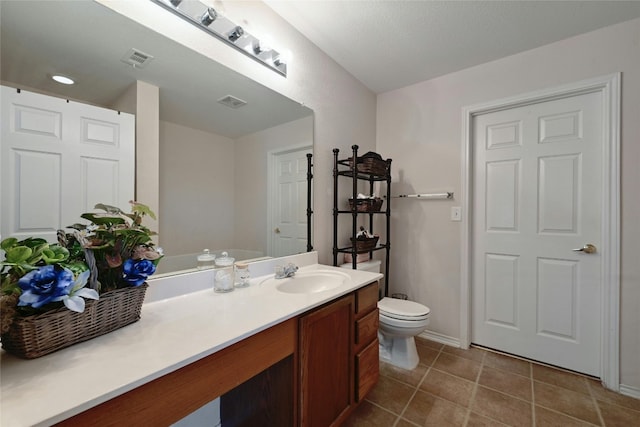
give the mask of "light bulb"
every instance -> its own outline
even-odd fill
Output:
[[[55,81],[59,83],[67,85],[71,85],[75,83],[76,82],[72,79],[68,77],[60,75],[53,75],[51,78]]]

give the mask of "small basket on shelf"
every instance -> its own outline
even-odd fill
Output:
[[[379,198],[368,198],[364,199],[355,199],[356,212],[380,212],[383,203],[383,199]],[[350,198],[349,203],[350,210],[354,210],[354,199]]]
[[[370,174],[377,176],[384,176],[388,174],[389,170],[389,162],[383,160],[379,154],[371,152],[369,152],[360,157],[357,157],[356,168],[357,172]],[[353,157],[349,157],[349,163],[350,167],[353,167]]]
[[[355,246],[358,253],[371,251],[375,248],[377,244],[379,239],[379,235],[374,235],[373,237],[367,238],[351,238],[351,243]]]

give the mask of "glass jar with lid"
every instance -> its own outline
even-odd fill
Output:
[[[197,269],[207,269],[215,267],[215,255],[210,253],[210,249],[204,249],[202,253],[197,256]]]
[[[244,262],[238,262],[235,264],[236,270],[236,280],[235,287],[240,288],[249,286],[250,275],[249,268],[248,264]]]
[[[220,257],[215,258],[215,265],[216,265],[214,277],[214,291],[224,293],[233,291],[235,278],[234,269],[234,263],[235,259],[229,256],[227,252],[223,252]]]

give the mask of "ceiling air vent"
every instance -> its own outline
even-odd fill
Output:
[[[154,57],[141,51],[131,48],[121,59],[121,61],[127,64],[131,65],[135,68],[144,68],[150,61],[154,59]]]
[[[247,104],[247,102],[245,101],[230,95],[227,95],[217,100],[217,102],[230,108],[236,109],[241,107]]]

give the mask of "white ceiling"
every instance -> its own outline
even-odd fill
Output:
[[[613,24],[640,17],[640,1],[496,1],[368,0],[298,1],[264,0],[268,5],[327,54],[374,92],[380,93],[412,84],[537,47]]]

